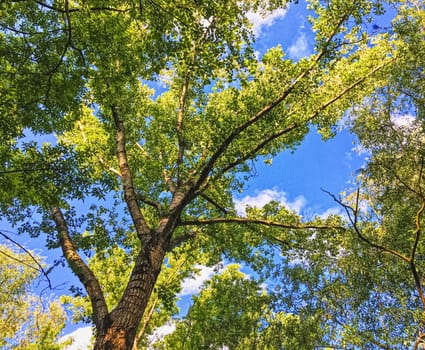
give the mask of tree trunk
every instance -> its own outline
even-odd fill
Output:
[[[145,310],[147,306],[158,276],[160,272],[162,263],[165,255],[164,241],[157,242],[150,244],[148,243],[144,249],[142,248],[137,259],[128,284],[122,298],[116,308],[109,313],[102,321],[99,328],[98,326],[94,350],[132,350],[137,330]]]

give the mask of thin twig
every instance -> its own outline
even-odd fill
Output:
[[[25,252],[38,267],[38,269],[33,267],[28,264],[26,264],[22,261],[20,261],[20,262],[32,268],[40,271],[46,279],[48,283],[49,287],[49,289],[52,289],[52,285],[49,276],[48,278],[48,273],[29,250],[16,241],[14,240],[6,234],[4,232],[0,231],[0,235],[4,237],[7,240],[11,242]],[[20,259],[15,259],[13,260],[19,261],[19,260]],[[2,252],[5,256],[7,254],[3,252]]]
[[[321,190],[326,193],[333,198],[334,201],[343,207],[347,214],[349,220],[357,235],[362,241],[366,243],[372,247],[390,254],[393,255],[410,264],[411,259],[396,251],[387,247],[375,243],[365,236],[363,234],[357,224],[358,217],[358,207],[355,209],[348,205],[344,203],[333,194],[323,189]],[[358,194],[355,201],[358,203]]]

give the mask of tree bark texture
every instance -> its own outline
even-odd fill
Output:
[[[94,346],[94,350],[132,350],[138,327],[148,304],[153,289],[161,269],[162,262],[165,256],[164,241],[150,243],[141,250],[137,259],[128,284],[122,298],[116,308],[109,313],[102,321],[100,326],[97,330],[96,341]]]

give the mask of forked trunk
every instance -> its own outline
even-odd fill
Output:
[[[115,309],[113,310],[103,319],[98,327],[94,350],[132,350],[133,345],[137,331],[139,325],[149,301],[152,292],[159,274],[165,254],[165,250],[162,243],[156,242],[153,245],[149,244],[146,248],[141,251],[137,259],[128,284],[121,300]]]

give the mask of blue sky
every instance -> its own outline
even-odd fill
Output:
[[[306,137],[303,143],[293,152],[284,152],[273,159],[272,165],[266,165],[260,161],[256,163],[257,174],[247,184],[244,192],[236,197],[235,203],[242,208],[245,204],[260,205],[267,199],[277,200],[297,210],[302,214],[323,214],[329,211],[338,211],[337,206],[328,195],[323,192],[321,188],[336,194],[350,187],[356,172],[360,169],[364,159],[353,151],[354,139],[347,131],[342,131],[333,138],[324,142],[314,129]],[[257,38],[255,47],[259,57],[269,48],[280,44],[286,52],[288,57],[297,60],[312,53],[314,44],[314,36],[306,17],[306,3],[300,0],[299,4],[291,4],[287,10],[279,10],[264,20],[252,13],[251,18]],[[54,285],[59,287],[55,292],[60,295],[68,291],[70,286],[78,283],[68,268],[58,266],[51,276]],[[47,262],[51,263],[61,255],[60,251],[38,251],[44,243],[21,237],[20,242],[30,248],[34,249],[42,255],[49,254]],[[187,280],[184,303],[187,303],[191,293],[198,288],[201,280]],[[212,272],[207,269],[203,271],[204,277],[208,277]],[[65,332],[73,330],[79,326],[69,325]]]

